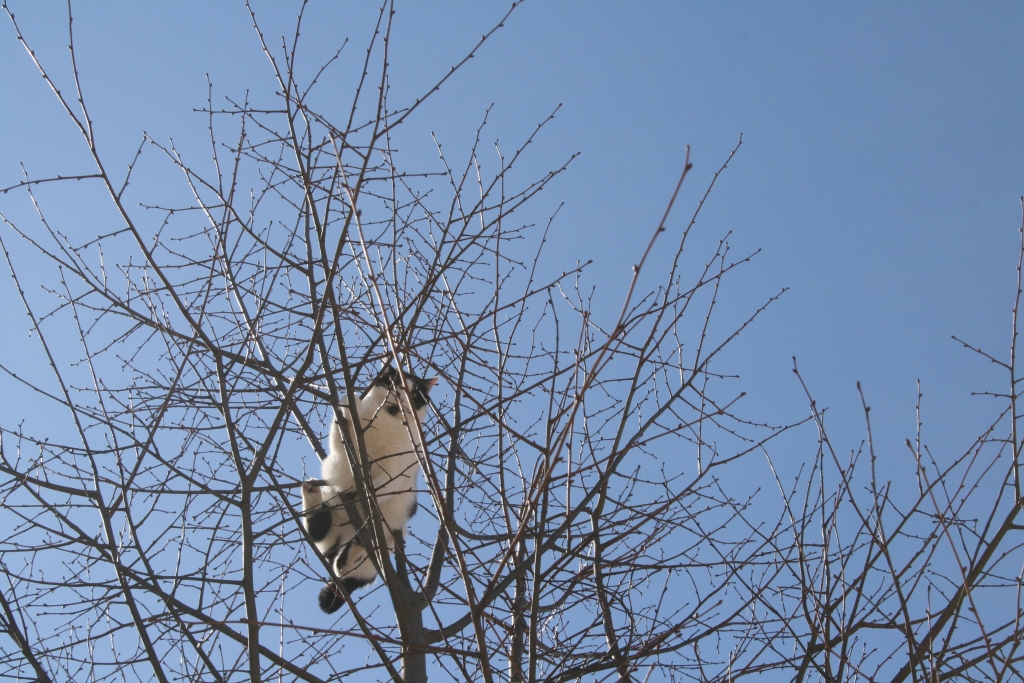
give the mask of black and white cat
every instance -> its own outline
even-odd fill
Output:
[[[359,418],[367,454],[371,462],[368,488],[372,488],[384,525],[389,551],[394,552],[396,534],[405,535],[407,522],[417,512],[416,483],[419,467],[417,451],[422,451],[420,427],[426,415],[430,391],[438,378],[422,379],[404,372],[407,392],[403,389],[399,371],[388,365],[372,380],[370,388],[357,401],[356,414]],[[311,481],[304,482],[302,489],[304,523],[310,535],[347,591],[351,592],[374,581],[377,573],[368,553],[370,514],[366,499],[357,500],[352,462],[359,463],[359,456],[350,459],[346,441],[354,446],[357,442],[352,422],[353,412],[345,404],[340,408],[344,426],[335,421],[331,425],[329,455],[322,463],[322,477],[329,485],[320,487]],[[345,602],[329,581],[320,592],[319,603],[324,612],[333,613]],[[355,528],[345,507],[346,502],[357,510],[363,521],[362,529]]]

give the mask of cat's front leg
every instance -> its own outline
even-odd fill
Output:
[[[314,542],[322,541],[330,531],[332,524],[332,516],[331,511],[327,504],[323,502],[323,488],[317,484],[315,479],[303,482],[301,489],[303,501],[303,522],[310,536]]]

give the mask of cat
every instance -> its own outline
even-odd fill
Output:
[[[420,429],[427,412],[430,391],[438,378],[422,379],[404,372],[408,393],[403,390],[398,371],[387,364],[372,381],[368,390],[356,400],[366,453],[371,462],[368,488],[372,488],[383,521],[389,552],[394,552],[396,535],[405,536],[408,521],[417,511],[416,482],[420,466],[416,451],[421,450]],[[378,574],[369,555],[368,537],[371,533],[368,500],[357,501],[356,487],[347,444],[357,444],[350,408],[341,405],[342,425],[336,420],[331,425],[328,456],[321,464],[322,478],[329,485],[320,487],[312,479],[302,484],[303,522],[310,536],[330,564],[333,572],[349,593],[373,582]],[[320,592],[319,603],[323,612],[334,613],[344,602],[331,581]],[[346,503],[358,511],[363,523],[358,530],[351,521]],[[415,412],[415,421],[409,419],[411,410]]]

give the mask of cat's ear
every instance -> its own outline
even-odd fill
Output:
[[[431,389],[437,382],[438,377],[426,379],[417,379],[415,388],[412,395],[414,407],[417,411],[423,408],[430,402],[429,393]]]
[[[372,380],[372,384],[389,387],[394,383],[397,372],[395,368],[388,363],[382,367],[382,368],[375,378]]]

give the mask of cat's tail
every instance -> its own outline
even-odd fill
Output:
[[[325,584],[319,594],[319,606],[326,613],[331,614],[337,611],[341,606],[345,604],[345,600],[338,589],[334,580]],[[342,578],[340,582],[344,590],[350,595],[354,591],[367,585],[373,582],[373,579],[368,580],[359,578]]]

